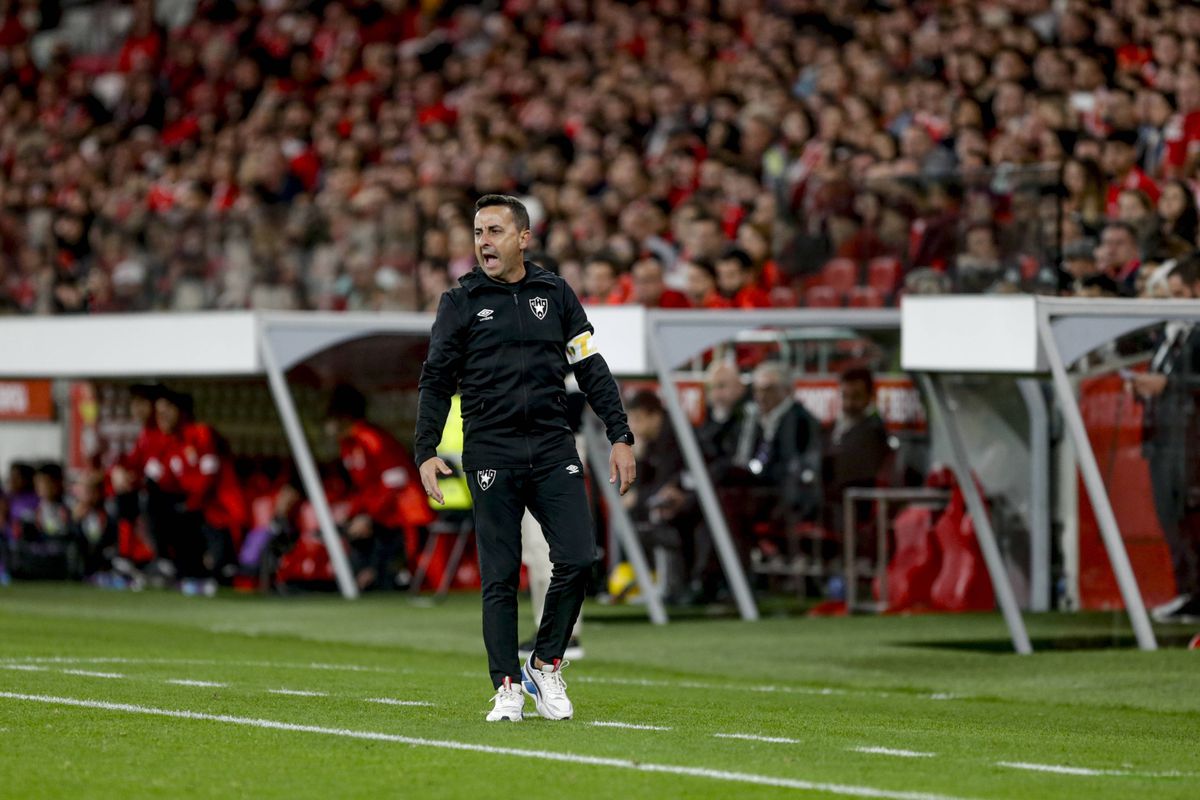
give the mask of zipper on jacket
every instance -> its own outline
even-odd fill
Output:
[[[518,343],[518,348],[520,364],[520,377],[522,393],[524,399],[523,410],[523,416],[526,428],[524,437],[527,451],[528,467],[533,468],[531,446],[529,442],[529,421],[528,390],[525,373],[524,344],[524,327],[521,314],[518,290],[513,292],[514,308],[517,319],[520,337]]]

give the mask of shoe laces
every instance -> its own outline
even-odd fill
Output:
[[[522,697],[519,685],[514,685],[507,679],[497,690],[495,695],[490,700],[495,703],[501,703],[515,705]]]
[[[563,660],[558,663],[557,668],[550,672],[539,670],[543,683],[543,691],[551,697],[555,698],[564,697],[566,693],[566,684],[562,674],[563,669],[570,665],[570,661]]]

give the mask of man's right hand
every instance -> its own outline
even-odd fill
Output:
[[[448,476],[452,474],[452,469],[439,457],[435,456],[428,459],[420,465],[419,471],[423,487],[429,497],[444,505],[444,498],[438,483],[439,474]]]

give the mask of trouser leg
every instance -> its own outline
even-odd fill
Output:
[[[535,645],[535,655],[546,663],[562,657],[582,606],[595,553],[594,531],[589,511],[582,467],[578,459],[550,466],[534,468],[528,498],[529,508],[541,526],[549,546],[552,573]]]
[[[526,566],[535,628],[540,627],[546,595],[551,581],[552,569],[549,546],[540,526],[527,509],[521,522],[522,544],[522,563]],[[580,637],[582,627],[582,613],[576,620],[571,633],[571,637]]]
[[[522,491],[528,477],[527,470],[502,470],[475,470],[467,475],[473,501],[476,537],[482,588],[482,618],[484,639],[493,686],[499,686],[507,676],[519,682],[520,670],[518,658],[517,605],[520,571],[521,540],[520,527],[524,506]]]

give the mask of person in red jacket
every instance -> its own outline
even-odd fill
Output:
[[[771,306],[770,297],[757,283],[753,259],[746,251],[736,247],[732,247],[723,252],[716,262],[716,278],[719,292],[735,308],[767,308]]]
[[[731,307],[730,301],[720,295],[717,289],[716,273],[713,264],[699,259],[692,259],[686,263],[686,295],[693,307],[712,309],[727,309]]]
[[[116,501],[118,525],[122,529],[120,551],[122,556],[140,562],[145,560],[145,547],[134,537],[143,537],[159,557],[166,559],[169,555],[164,541],[161,546],[154,539],[155,529],[147,515],[151,502],[151,494],[159,492],[156,481],[165,467],[164,450],[167,440],[160,432],[155,417],[155,404],[163,388],[157,384],[135,384],[129,387],[129,405],[130,415],[140,428],[133,449],[119,457],[108,473],[108,481]],[[148,474],[147,467],[153,459],[155,475]],[[144,522],[144,530],[139,532],[139,522]]]
[[[409,543],[415,549],[418,529],[433,521],[434,516],[421,485],[417,469],[409,453],[391,434],[366,420],[366,398],[361,392],[345,383],[334,388],[328,408],[329,424],[339,438],[342,461],[352,485],[344,531],[349,543],[357,581],[361,589],[405,586],[408,582],[407,560]],[[400,569],[392,570],[392,561],[401,561]]]
[[[229,579],[237,543],[248,521],[248,510],[226,443],[211,426],[194,419],[192,398],[186,394],[165,390],[156,402],[156,420],[161,431],[168,439],[166,467],[171,480],[169,484],[181,501],[175,507],[178,536],[176,540],[176,564],[184,593],[212,596],[216,590],[216,574]]]
[[[664,281],[664,269],[661,259],[656,254],[648,253],[633,264],[631,271],[633,289],[631,302],[650,308],[689,308],[691,304],[685,295],[675,290],[666,288]]]

